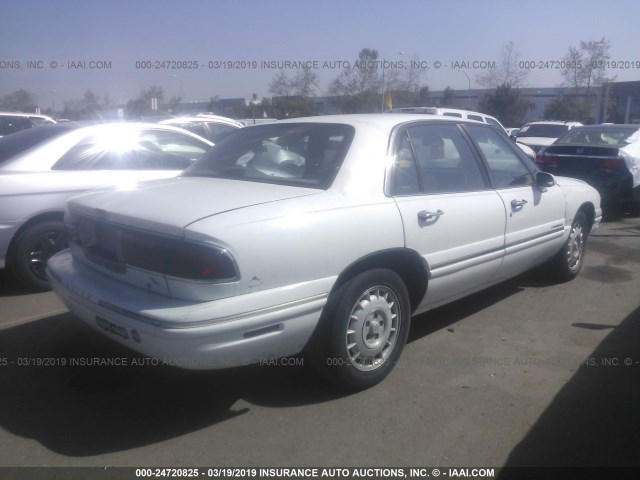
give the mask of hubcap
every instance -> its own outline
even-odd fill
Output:
[[[582,225],[577,225],[572,228],[568,242],[567,257],[567,265],[571,271],[575,271],[579,267],[582,257],[584,246],[584,233]]]
[[[56,231],[52,231],[43,234],[28,248],[28,260],[29,268],[35,276],[43,280],[48,280],[46,273],[46,263],[49,258],[56,253],[68,247],[66,236],[62,232]]]
[[[357,369],[361,371],[369,371],[377,369],[384,364],[393,351],[399,334],[399,324],[401,312],[397,297],[391,289],[383,286],[377,286],[367,290],[354,305],[350,315],[346,335],[346,346],[350,362]]]

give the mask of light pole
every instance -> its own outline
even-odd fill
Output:
[[[470,78],[466,72],[462,70],[459,69],[460,72],[464,74],[468,81],[468,103],[467,108],[470,109],[471,109],[471,82]]]

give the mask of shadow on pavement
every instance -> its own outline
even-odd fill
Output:
[[[122,451],[178,437],[219,423],[248,412],[251,405],[279,408],[320,403],[343,397],[345,393],[327,383],[310,368],[299,364],[291,366],[254,366],[218,371],[188,371],[168,366],[143,364],[151,360],[125,348],[96,332],[66,313],[0,331],[0,360],[5,357],[8,365],[0,367],[0,426],[15,435],[36,440],[52,451],[65,455],[79,457]],[[477,312],[519,291],[518,283],[509,282],[429,313],[429,320],[413,322],[410,341],[418,339]],[[97,366],[94,360],[119,359],[124,366]],[[70,365],[71,359],[94,364],[84,366]],[[47,365],[32,365],[35,360]]]
[[[584,467],[640,467],[640,345],[640,306],[608,335],[563,388],[557,394],[550,405],[522,440],[512,451],[505,466],[510,467],[538,466],[553,467],[565,466]],[[609,478],[618,478],[613,470]],[[513,478],[507,474],[498,478]],[[574,324],[578,329],[584,325]]]
[[[125,450],[177,437],[249,412],[247,407],[233,407],[238,400],[247,398],[250,403],[282,407],[326,401],[343,395],[320,380],[307,367],[267,367],[253,366],[222,371],[189,371],[167,366],[132,366],[134,359],[141,363],[150,361],[100,335],[69,315],[65,314],[0,331],[0,362],[5,358],[7,365],[0,367],[0,427],[16,435],[36,440],[52,451],[69,456],[87,456]],[[72,358],[89,364],[94,359],[120,359],[125,366],[69,366]],[[41,365],[25,365],[39,360]]]

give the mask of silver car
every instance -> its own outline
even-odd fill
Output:
[[[179,177],[146,183],[127,191],[115,188],[83,194],[70,200],[65,220],[70,236],[70,248],[52,257],[48,264],[52,285],[71,311],[95,329],[137,351],[192,370],[223,368],[305,352],[314,366],[347,389],[364,389],[381,381],[397,362],[405,344],[412,316],[468,295],[544,263],[562,280],[575,278],[583,264],[587,235],[602,219],[598,192],[583,181],[542,173],[507,136],[487,124],[429,115],[374,114],[315,117],[283,121],[240,129],[214,147]]]
[[[48,281],[45,269],[46,260],[53,254],[67,247],[67,242],[62,219],[66,201],[74,195],[94,188],[117,184],[124,188],[131,188],[139,181],[176,176],[209,149],[214,143],[179,128],[154,124],[131,124],[125,123],[105,124],[81,127],[70,122],[18,132],[0,139],[0,269],[9,266],[19,281],[30,288],[48,289]]]

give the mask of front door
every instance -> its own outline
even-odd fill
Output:
[[[549,258],[561,248],[563,242],[565,211],[565,198],[562,189],[557,185],[542,190],[535,185],[535,170],[522,159],[512,142],[495,131],[477,125],[466,125],[465,128],[480,150],[492,177],[494,186],[502,201],[506,210],[505,257],[499,272],[499,278],[509,278],[527,270]]]

